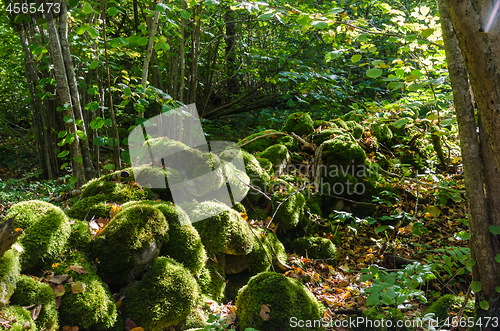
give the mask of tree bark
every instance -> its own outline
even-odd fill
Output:
[[[473,280],[481,282],[482,290],[476,294],[477,317],[490,316],[500,316],[500,294],[494,289],[500,285],[499,265],[495,260],[495,256],[500,252],[498,238],[489,231],[489,225],[500,225],[498,210],[499,189],[494,187],[500,179],[498,172],[498,161],[500,157],[500,97],[499,74],[500,64],[499,29],[498,23],[488,33],[484,32],[482,22],[486,20],[481,13],[491,13],[491,5],[486,5],[487,1],[472,1],[438,0],[449,72],[453,90],[461,145],[466,189],[469,207],[469,223],[471,235],[470,245],[471,255],[477,262],[473,269]],[[471,98],[468,77],[476,101],[479,120],[479,130],[475,120],[473,104]],[[490,307],[486,310],[479,308],[480,301],[487,301]]]

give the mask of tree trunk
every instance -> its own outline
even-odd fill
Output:
[[[497,83],[500,79],[499,25],[495,24],[488,32],[484,32],[485,27],[481,24],[488,19],[480,13],[490,14],[492,10],[491,1],[471,1],[439,0],[441,21],[450,77],[453,89],[464,167],[464,173],[469,209],[469,223],[471,235],[470,245],[471,255],[477,262],[473,269],[473,280],[482,283],[482,290],[476,294],[477,317],[500,316],[500,294],[494,289],[500,285],[499,265],[494,258],[500,251],[500,247],[497,235],[492,234],[489,229],[489,225],[500,225],[499,204],[500,194],[496,186],[500,180],[498,169],[500,154],[500,87]],[[467,72],[477,106],[479,122],[479,131],[475,120],[473,107],[468,83]]]

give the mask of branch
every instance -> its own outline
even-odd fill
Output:
[[[4,253],[10,249],[11,245],[15,243],[18,237],[23,233],[23,229],[14,229],[13,223],[15,219],[15,216],[4,220],[0,225],[0,258],[3,257]]]
[[[453,192],[466,193],[466,191],[464,190],[458,190],[447,187],[442,186],[431,183],[423,182],[416,179],[410,178],[408,178],[402,175],[398,175],[393,173],[391,173],[381,168],[378,169],[384,174],[391,177],[403,179],[403,180],[411,182],[430,187],[435,188],[439,188],[439,189],[448,191]]]

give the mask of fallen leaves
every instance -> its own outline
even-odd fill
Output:
[[[267,304],[262,304],[260,312],[260,317],[265,321],[269,321],[270,317],[270,310]]]

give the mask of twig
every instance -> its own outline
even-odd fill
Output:
[[[351,202],[356,204],[373,205],[377,205],[373,203],[363,202],[352,200],[342,197],[329,194],[323,193],[321,193],[321,195],[328,196],[340,199]]]
[[[471,294],[471,287],[469,284],[469,287],[463,303],[461,308],[457,316],[457,321],[461,321],[462,317],[463,314],[468,302],[469,298]],[[455,331],[453,330],[457,329],[457,324],[450,329],[450,331]]]
[[[273,215],[270,220],[266,226],[264,233],[265,235],[268,229],[270,224],[271,224],[275,217],[280,207],[289,199],[296,194],[304,190],[305,188],[305,187],[300,190],[297,190],[278,205]]]
[[[429,183],[420,181],[416,179],[410,178],[404,176],[391,173],[381,168],[378,169],[384,174],[391,177],[403,179],[407,181],[434,188],[438,188],[444,190],[454,192],[465,193],[466,191],[465,190],[461,190],[451,189],[451,188],[433,184],[434,183]]]
[[[273,272],[277,272],[276,271],[273,264],[271,259],[267,253],[266,249],[265,249],[264,245],[261,241],[259,237],[257,235],[253,230],[251,226],[247,222],[247,224],[250,229],[252,233],[256,238],[259,243],[264,251],[269,262],[273,270]]]
[[[254,190],[260,193],[269,200],[272,201],[272,200],[268,195],[256,188],[251,185],[246,183],[240,178],[235,174],[233,175],[245,185]]]

